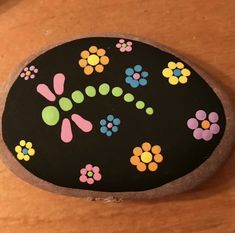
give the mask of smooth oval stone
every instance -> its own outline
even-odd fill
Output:
[[[2,118],[2,158],[18,176],[42,188],[60,193],[83,197],[102,198],[153,198],[189,190],[213,174],[229,154],[234,139],[234,115],[226,95],[208,76],[191,64],[181,59],[159,45],[130,38],[106,37],[92,37],[79,39],[62,44],[39,55],[19,71],[13,78],[12,84],[2,95],[4,106]]]

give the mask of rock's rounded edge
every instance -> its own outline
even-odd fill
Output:
[[[23,67],[28,64],[40,55],[49,50],[68,42],[78,39],[93,37],[123,38],[137,41],[151,45],[165,52],[176,56],[194,69],[209,85],[220,99],[224,108],[226,119],[226,126],[224,134],[219,144],[209,158],[197,168],[191,172],[171,182],[156,188],[144,191],[132,192],[105,192],[84,190],[61,187],[50,183],[37,177],[25,169],[17,160],[13,159],[11,152],[8,149],[2,137],[2,122],[0,125],[0,158],[4,163],[14,174],[30,184],[45,190],[59,194],[83,198],[90,200],[102,200],[110,202],[123,200],[126,199],[154,199],[177,194],[194,189],[196,187],[211,177],[231,154],[234,146],[235,138],[231,136],[235,134],[235,111],[231,101],[225,91],[226,88],[218,80],[214,80],[204,71],[186,58],[166,47],[156,42],[131,35],[125,34],[93,34],[79,37],[75,37],[66,41],[62,41],[47,47],[29,58],[24,62],[20,64],[16,70],[7,79],[3,81],[0,87],[0,115],[1,123],[6,100],[10,89]]]

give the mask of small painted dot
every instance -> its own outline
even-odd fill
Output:
[[[124,100],[127,102],[133,102],[134,100],[134,96],[130,93],[128,93],[124,95]]]
[[[127,68],[125,72],[127,74],[125,75],[132,76],[134,74],[134,70],[131,68]]]
[[[139,109],[143,109],[145,107],[145,103],[142,101],[137,101],[136,104],[136,108]]]
[[[190,76],[191,73],[190,70],[189,70],[185,68],[183,69],[182,69],[181,73],[182,71],[182,75],[186,76]]]
[[[87,95],[87,96],[91,97],[95,97],[96,93],[96,89],[92,86],[87,86],[85,90],[85,91]]]
[[[109,137],[112,136],[112,132],[111,131],[107,131],[106,135]]]
[[[29,155],[25,155],[24,158],[25,161],[29,161],[30,158]]]
[[[141,155],[141,160],[146,163],[148,163],[152,161],[152,157],[153,158],[151,153],[149,152],[143,152]]]
[[[152,170],[152,172],[157,170],[158,168],[158,167],[157,163],[153,162],[152,162],[148,164],[148,167],[151,172]]]
[[[174,75],[179,77],[181,74],[181,73],[180,69],[176,69],[173,71]]]
[[[202,128],[207,129],[210,127],[210,122],[208,120],[204,120],[204,122],[203,120],[201,124]]]
[[[32,156],[35,155],[35,150],[32,148],[31,147],[28,151],[28,155]]]
[[[171,76],[168,81],[170,81],[168,82],[172,85],[177,85],[179,81],[179,79],[175,76]]]
[[[116,118],[113,120],[114,125],[120,125],[121,122],[120,119]]]
[[[140,172],[144,172],[146,169],[146,165],[144,163],[140,162],[139,164],[138,162],[137,168]]]
[[[147,78],[149,74],[147,71],[143,71],[141,74],[141,75],[143,78]]]
[[[17,145],[15,148],[15,152],[17,152],[18,153],[22,151],[22,150],[21,146]]]
[[[135,147],[133,150],[133,154],[137,156],[140,156],[141,155],[143,151],[142,152],[142,148],[138,147]]]
[[[22,151],[22,152],[25,156],[28,152],[28,149],[24,148]]]
[[[153,108],[149,107],[146,109],[146,113],[149,115],[153,115],[154,112]]]
[[[188,79],[186,76],[180,76],[179,81],[182,85],[183,84],[187,83]]]
[[[108,128],[112,128],[113,126],[113,125],[110,121],[107,125]]]
[[[101,134],[102,133],[106,133],[108,129],[106,126],[102,126],[100,129]]]
[[[99,62],[99,57],[97,55],[93,54],[94,55],[90,55],[87,60],[90,65],[94,66],[98,64]]]
[[[60,106],[63,111],[68,111],[72,109],[73,105],[71,101],[71,100],[66,97],[62,97],[61,99],[60,97],[59,104]]]
[[[182,62],[178,62],[176,63],[177,67],[177,68],[182,69],[184,68],[184,64]]]
[[[171,61],[171,62],[168,63],[168,67],[171,69],[175,69],[176,67],[176,63]]]
[[[72,98],[75,103],[79,103],[78,104],[83,102],[84,100],[84,96],[82,92],[77,90],[73,92],[71,98],[72,96]]]
[[[163,156],[160,154],[156,154],[154,157],[155,162],[160,163],[163,161]]]
[[[113,132],[118,132],[118,127],[117,126],[113,126],[112,129]]]
[[[219,117],[217,113],[215,112],[211,112],[209,115],[209,119],[212,123],[216,123],[219,119]]]
[[[141,77],[139,73],[134,73],[133,78],[137,80]]]
[[[106,120],[102,119],[100,122],[101,127],[102,126],[105,126],[106,124]]]
[[[146,86],[147,84],[147,80],[142,78],[139,80],[139,82],[141,85],[142,86]]]
[[[20,146],[25,146],[26,142],[25,140],[21,140],[20,142]]]
[[[104,83],[100,85],[99,88],[99,93],[102,95],[107,95],[108,94],[110,90],[110,86],[106,83]]]
[[[92,177],[93,176],[93,172],[91,171],[90,170],[87,174],[88,177]]]
[[[118,87],[114,87],[112,90],[112,92],[113,96],[118,97],[120,97],[123,93],[123,92],[122,88]]]
[[[138,156],[132,156],[130,159],[131,164],[134,165],[138,165],[140,162],[140,160]]]
[[[111,122],[112,121],[114,120],[114,116],[110,114],[110,115],[107,116],[107,120]]]
[[[142,68],[142,66],[140,65],[136,65],[134,68],[135,71],[137,72],[141,72]]]
[[[32,143],[31,142],[27,142],[25,146],[26,146],[27,150],[28,149],[32,148]]]

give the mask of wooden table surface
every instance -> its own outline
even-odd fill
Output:
[[[162,43],[189,58],[226,86],[231,97],[235,100],[235,0],[180,0],[176,1],[158,0],[36,0],[0,0],[0,84],[26,58],[51,44],[86,34],[111,32],[132,34]],[[235,152],[216,175],[196,190],[180,195],[150,202],[138,201],[115,203],[91,202],[71,197],[61,196],[41,190],[26,183],[11,173],[4,164],[0,161],[0,233],[86,233],[93,232],[110,233],[127,232],[140,233],[144,232],[179,233],[235,233]]]

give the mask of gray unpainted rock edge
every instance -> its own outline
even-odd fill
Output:
[[[10,75],[10,77],[3,82],[0,89],[0,114],[1,120],[4,109],[6,98],[11,87],[22,69],[28,64],[40,55],[49,50],[64,43],[78,39],[89,37],[111,37],[124,38],[139,41],[153,46],[161,50],[176,56],[190,66],[210,85],[221,101],[223,105],[226,117],[226,126],[224,135],[219,144],[209,158],[197,168],[191,172],[173,181],[161,186],[160,187],[144,191],[122,192],[105,192],[84,190],[61,187],[50,183],[37,177],[28,171],[14,158],[4,142],[2,136],[2,122],[0,125],[0,157],[7,167],[16,175],[25,181],[33,185],[45,190],[59,194],[77,197],[85,198],[89,200],[103,200],[108,202],[119,201],[125,199],[154,199],[166,196],[178,194],[192,189],[204,182],[214,174],[229,156],[232,152],[235,139],[235,116],[234,107],[225,91],[223,89],[223,85],[218,83],[202,70],[185,58],[172,51],[161,44],[130,35],[122,34],[109,34],[95,35],[93,34],[80,37],[76,37],[67,41],[64,41],[50,46],[29,58],[18,67],[14,73]]]

